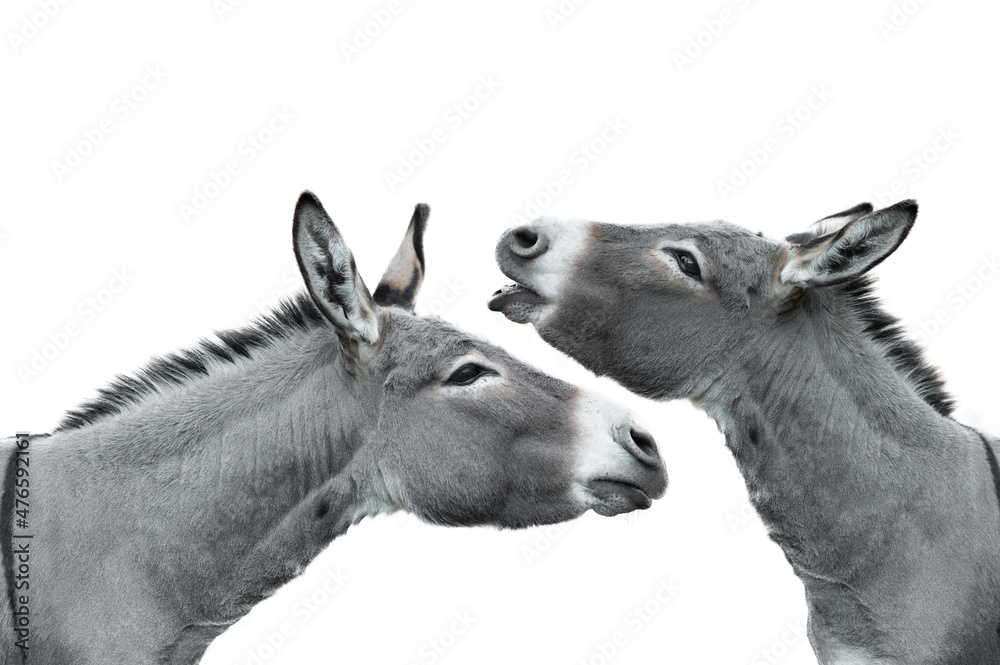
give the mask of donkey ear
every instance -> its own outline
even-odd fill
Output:
[[[293,242],[297,261],[308,290],[318,307],[346,338],[374,344],[379,338],[378,310],[357,270],[353,257],[343,238],[317,198],[310,191],[304,191],[297,202],[293,224]]]
[[[415,208],[409,226],[401,244],[383,276],[374,293],[374,302],[380,306],[395,306],[411,312],[424,275],[423,236],[430,210],[428,204],[418,204]]]
[[[823,235],[802,234],[802,242],[790,248],[787,261],[781,272],[781,281],[788,285],[798,287],[826,286],[848,281],[865,273],[894,252],[907,236],[915,220],[918,208],[915,201],[907,200],[874,212],[863,213],[865,204],[826,219],[850,218],[836,230]]]

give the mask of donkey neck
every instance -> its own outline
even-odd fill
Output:
[[[863,548],[875,549],[884,545],[872,541],[872,534],[886,533],[871,522],[895,519],[914,490],[900,480],[913,470],[923,477],[934,464],[960,463],[956,456],[981,453],[981,445],[956,446],[956,441],[969,439],[969,434],[926,402],[891,363],[884,350],[870,336],[840,291],[809,293],[799,307],[772,326],[749,333],[734,355],[732,365],[696,402],[718,421],[745,479],[752,501],[797,571],[830,574],[823,552],[853,550],[861,557]]]
[[[811,436],[810,447],[835,447],[849,440],[861,450],[881,450],[889,454],[893,445],[900,444],[932,446],[941,442],[942,435],[956,430],[956,425],[926,402],[890,360],[885,349],[865,331],[863,323],[837,293],[811,293],[799,309],[773,327],[755,333],[737,354],[734,370],[723,381],[732,397],[725,402],[734,421],[748,425],[754,417],[769,425],[772,436],[780,434],[784,439]],[[851,463],[853,458],[846,456],[844,462]]]
[[[840,291],[810,294],[797,311],[788,313],[778,324],[749,334],[738,344],[730,371],[716,380],[700,401],[717,420],[745,480],[751,501],[805,587],[814,641],[823,661],[836,662],[840,643],[878,645],[890,650],[910,644],[912,661],[954,643],[954,652],[971,653],[972,645],[993,645],[999,604],[994,591],[997,565],[996,502],[994,481],[980,436],[938,411],[930,401],[948,399],[939,393],[926,400],[912,381],[900,372]]]
[[[275,341],[274,345],[255,350],[250,358],[212,366],[207,376],[196,378],[152,396],[108,421],[106,428],[95,427],[94,433],[104,443],[93,447],[94,454],[104,454],[110,449],[118,449],[126,460],[135,460],[136,465],[156,465],[158,470],[185,487],[224,487],[237,484],[269,496],[270,501],[294,502],[345,467],[359,445],[364,422],[372,416],[365,411],[364,380],[353,375],[329,329],[317,329]]]
[[[93,508],[121,510],[106,525],[111,530],[155,520],[142,542],[152,582],[175,599],[176,612],[188,621],[233,621],[250,606],[229,594],[237,586],[242,597],[263,597],[284,580],[275,578],[273,561],[257,580],[256,563],[280,533],[298,570],[336,534],[325,535],[326,541],[295,546],[298,533],[313,533],[314,510],[307,508],[320,489],[336,483],[330,519],[357,510],[377,497],[360,496],[356,489],[373,487],[359,453],[374,420],[366,377],[354,376],[330,328],[323,326],[311,331],[302,331],[254,351],[251,358],[211,367],[209,374],[156,394],[103,421],[68,433],[51,451],[68,451],[63,467],[65,478],[93,477],[106,496],[95,496]],[[121,497],[122,506],[108,506],[108,496]]]

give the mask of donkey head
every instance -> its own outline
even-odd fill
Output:
[[[573,357],[598,374],[610,375],[634,392],[657,399],[699,398],[717,378],[731,369],[735,356],[777,326],[787,326],[801,308],[806,294],[855,280],[892,253],[906,237],[917,213],[916,202],[905,201],[876,212],[867,203],[818,221],[810,231],[777,242],[722,221],[681,225],[621,226],[592,222],[543,218],[505,232],[496,246],[499,268],[517,284],[496,291],[488,306],[518,323],[531,322],[546,341]]]
[[[365,414],[355,433],[361,441],[346,471],[367,503],[366,514],[404,508],[431,522],[456,525],[491,524],[505,528],[556,522],[575,517],[592,508],[605,516],[647,507],[666,490],[666,475],[653,440],[620,408],[527,366],[496,347],[460,331],[441,320],[413,315],[413,306],[424,271],[422,237],[429,212],[427,205],[418,205],[402,243],[372,297],[361,278],[347,245],[316,197],[306,191],[296,206],[293,234],[298,263],[313,301],[333,326],[326,343],[336,349],[328,356],[350,376],[348,384]]]

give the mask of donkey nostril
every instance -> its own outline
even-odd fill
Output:
[[[513,231],[513,237],[519,246],[524,249],[530,249],[538,242],[538,233],[527,227],[519,227]]]
[[[631,428],[630,433],[631,437],[637,448],[643,453],[648,456],[653,457],[657,457],[657,450],[655,442],[651,435],[635,428]]]
[[[508,249],[515,255],[525,259],[533,259],[545,253],[548,248],[548,242],[546,236],[538,232],[529,225],[525,225],[509,231],[510,237],[508,241]]]

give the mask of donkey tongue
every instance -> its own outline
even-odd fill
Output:
[[[535,292],[520,284],[514,284],[505,286],[495,292],[487,303],[490,310],[502,313],[509,319],[517,323],[527,323],[530,318],[530,313],[537,305],[541,304],[541,300]]]

